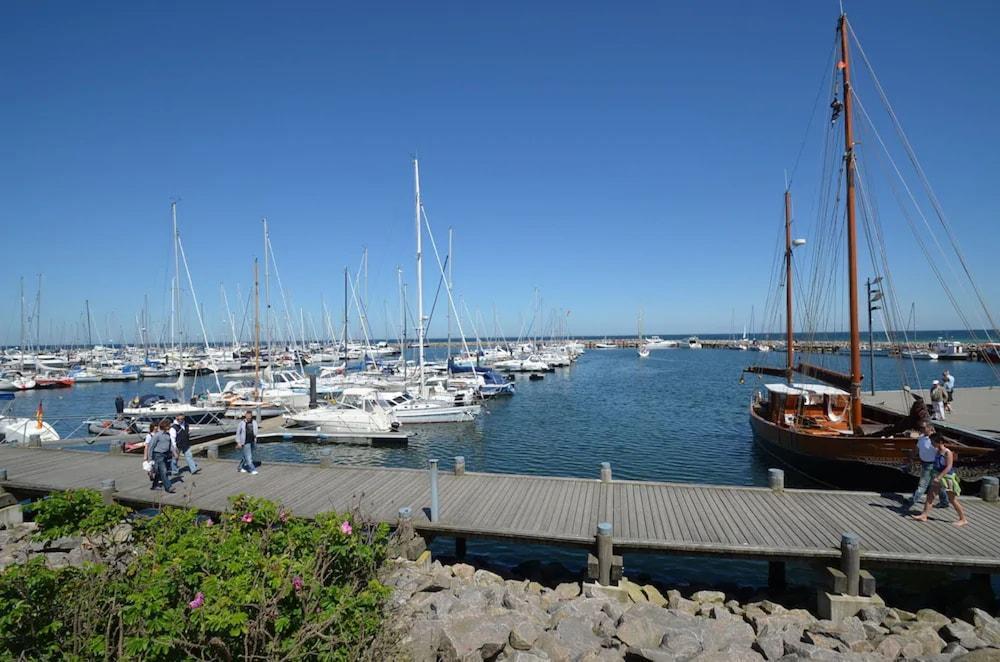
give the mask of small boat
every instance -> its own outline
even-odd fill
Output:
[[[34,389],[36,385],[35,381],[32,377],[23,375],[19,372],[12,372],[10,373],[0,374],[0,391],[17,391]]]
[[[649,337],[646,341],[646,347],[650,350],[668,349],[677,348],[680,344],[675,340],[666,340],[661,338],[660,336],[655,335]]]
[[[939,354],[925,350],[901,350],[901,357],[916,360],[922,360],[937,361],[939,358]]]
[[[638,348],[637,353],[640,358],[648,358],[650,354],[650,350],[647,345],[643,345]]]
[[[609,341],[609,339],[605,337],[603,341],[599,342],[595,342],[593,345],[594,349],[617,349],[617,345],[614,343]]]
[[[1000,343],[992,342],[979,344],[979,354],[981,359],[987,362],[994,364],[1000,363]]]
[[[535,373],[531,373],[529,376],[529,380],[535,381],[544,379],[544,375],[543,374]]]
[[[703,346],[699,339],[695,336],[687,338],[687,345],[689,349],[701,349]]]
[[[296,426],[310,428],[326,433],[355,434],[362,436],[375,433],[383,433],[397,430],[400,424],[394,414],[380,403],[375,390],[368,388],[349,388],[344,390],[340,398],[336,403],[284,416],[286,423]]]
[[[930,353],[936,353],[939,359],[944,360],[964,360],[969,358],[969,353],[962,343],[955,341],[944,340],[939,338],[938,340],[929,344]]]
[[[75,382],[73,378],[65,374],[53,372],[46,372],[35,376],[35,389],[44,389],[65,388],[73,386]]]
[[[0,443],[26,443],[33,436],[38,435],[42,442],[58,441],[60,437],[53,427],[42,420],[42,412],[40,403],[37,416],[31,418],[25,417],[14,417],[9,414],[15,397],[13,393],[0,393],[0,400],[5,400],[11,402],[4,411],[0,413]]]
[[[75,366],[69,370],[69,376],[73,378],[76,384],[87,383],[94,383],[102,381],[101,375],[96,372],[92,371],[80,366]]]
[[[124,409],[122,413],[126,416],[135,418],[138,422],[155,422],[165,418],[170,419],[183,414],[190,423],[197,424],[217,423],[220,418],[224,416],[227,407],[223,406],[203,404],[193,404],[169,399],[159,394],[149,394],[135,397]]]

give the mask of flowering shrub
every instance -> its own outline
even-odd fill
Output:
[[[9,569],[0,575],[0,657],[157,660],[204,659],[277,659],[355,660],[371,656],[371,644],[382,626],[382,607],[389,591],[375,579],[384,557],[389,528],[369,525],[345,514],[325,513],[312,520],[298,519],[266,500],[243,496],[233,498],[230,510],[213,523],[200,522],[194,510],[167,509],[152,519],[135,524],[133,552],[124,563],[105,563],[82,569],[47,570],[39,564]]]
[[[54,494],[33,504],[30,510],[39,526],[39,531],[37,535],[40,539],[55,539],[66,535],[100,533],[123,521],[129,512],[126,508],[116,504],[110,505],[104,503],[100,493],[92,490],[76,490]]]

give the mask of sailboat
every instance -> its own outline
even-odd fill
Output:
[[[793,340],[792,251],[804,241],[791,239],[791,192],[786,188],[784,199],[785,225],[786,355],[785,367],[750,366],[748,372],[785,378],[785,382],[764,384],[764,393],[754,392],[749,408],[749,419],[757,442],[763,450],[800,469],[845,479],[853,478],[863,468],[916,474],[911,460],[916,442],[909,433],[926,414],[926,404],[916,395],[909,415],[904,416],[885,409],[864,404],[861,395],[862,372],[860,330],[858,313],[857,226],[855,215],[855,145],[852,133],[852,89],[847,17],[842,13],[838,23],[840,58],[837,65],[842,81],[842,99],[833,104],[835,118],[843,110],[845,191],[846,195],[848,281],[850,330],[850,373],[846,374],[802,361],[795,363]],[[1000,442],[981,435],[949,429],[948,436],[956,452],[956,471],[963,480],[974,480],[1000,469]],[[820,384],[792,381],[795,373],[824,382]]]
[[[648,358],[650,354],[649,348],[646,344],[643,337],[643,315],[641,310],[640,310],[637,323],[638,329],[637,355],[641,358]]]

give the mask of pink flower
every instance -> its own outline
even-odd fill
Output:
[[[249,523],[253,522],[253,514],[249,512],[247,512],[241,518],[244,523]]]
[[[210,527],[214,525],[214,522],[212,518],[208,518],[205,522],[205,525]]]
[[[345,520],[340,527],[340,531],[345,535],[351,535],[352,531],[351,523]]]
[[[296,575],[292,580],[292,584],[295,591],[298,592],[303,589],[304,583],[301,577]]]
[[[282,523],[286,523],[288,519],[288,513],[283,510],[279,512],[279,519]]]
[[[200,608],[204,604],[205,598],[204,594],[199,591],[196,595],[194,599],[188,603],[189,608],[193,610]]]

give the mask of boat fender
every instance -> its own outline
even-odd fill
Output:
[[[850,408],[850,399],[848,402],[839,414],[835,414],[833,411],[833,401],[831,397],[827,396],[826,398],[827,404],[827,416],[831,422],[839,422],[843,420]]]

